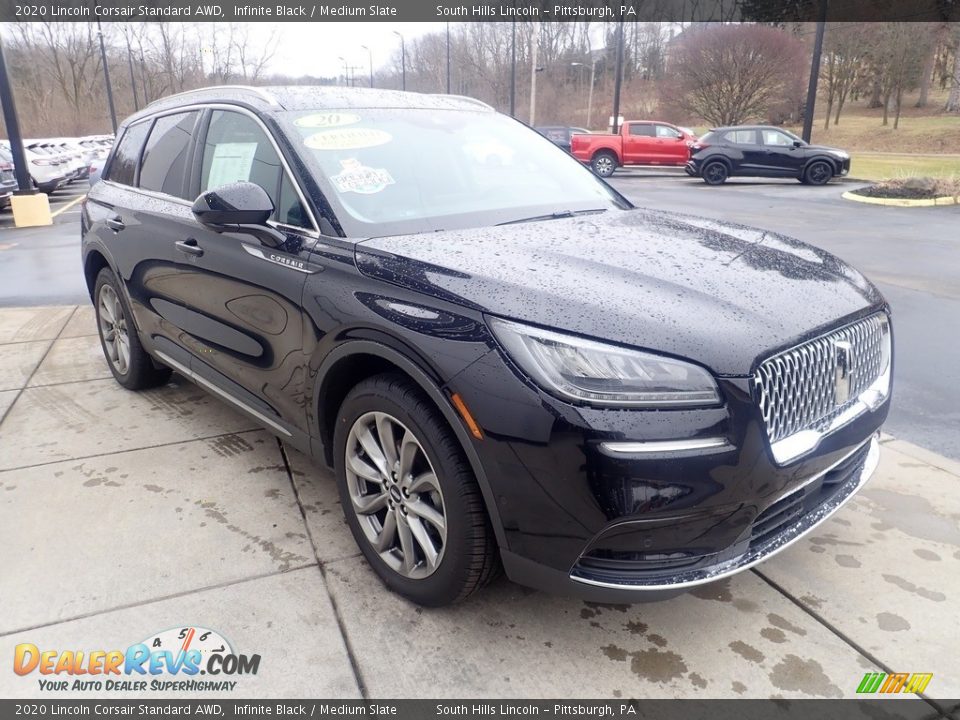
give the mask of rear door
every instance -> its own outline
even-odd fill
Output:
[[[633,122],[628,124],[628,133],[622,137],[624,164],[649,164],[655,160],[656,156],[655,146],[656,142],[656,135],[654,125],[650,123]]]
[[[174,293],[173,244],[192,222],[189,203],[181,197],[184,162],[181,153],[168,147],[156,147],[157,134],[152,136],[147,156],[166,155],[165,165],[172,169],[171,178],[175,177],[179,163],[181,187],[175,189],[168,183],[168,194],[140,188],[141,162],[154,122],[151,117],[126,127],[102,181],[90,190],[86,207],[92,232],[111,258],[127,292],[136,325],[144,344],[152,351],[160,350],[180,361],[187,357],[182,347],[182,329],[176,323],[176,315],[167,310]],[[198,116],[197,112],[172,115],[158,120],[160,129],[171,124],[179,125],[181,132],[189,134]]]
[[[766,158],[765,151],[759,140],[757,129],[739,129],[726,132],[724,138],[730,150],[728,157],[733,162],[733,172],[745,174],[762,173],[766,165]]]
[[[306,278],[320,269],[309,261],[309,251],[319,237],[312,216],[278,147],[265,126],[254,114],[238,109],[208,109],[194,164],[193,189],[197,194],[237,181],[253,182],[269,193],[276,209],[271,223],[288,237],[283,248],[270,248],[249,235],[215,232],[195,222],[174,247],[178,299],[186,308],[181,322],[188,334],[193,373],[242,404],[285,437],[306,429],[303,384],[305,380],[301,297]]]

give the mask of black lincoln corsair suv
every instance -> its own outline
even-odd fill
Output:
[[[742,570],[784,548],[834,512],[866,482],[879,461],[876,435],[887,414],[893,368],[889,306],[865,277],[827,253],[788,238],[738,225],[635,209],[613,189],[533,130],[469,98],[327,88],[220,88],[163,98],[125,121],[105,170],[82,207],[82,259],[106,357],[117,382],[132,390],[163,384],[173,370],[237,407],[286,442],[334,469],[346,519],[367,560],[388,587],[422,605],[439,605],[464,599],[503,568],[515,582],[600,601],[626,602],[665,597]]]

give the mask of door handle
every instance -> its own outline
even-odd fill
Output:
[[[175,247],[180,251],[186,254],[198,257],[202,256],[204,254],[204,250],[198,246],[196,239],[190,238],[189,239],[175,242]]]
[[[105,219],[105,225],[116,232],[122,231],[125,227],[125,224],[119,216],[114,217]]]

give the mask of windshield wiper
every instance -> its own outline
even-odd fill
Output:
[[[534,216],[498,223],[497,226],[549,220],[570,218],[575,216],[587,214],[597,214],[606,212],[606,209],[591,209],[575,211],[568,210],[558,211],[553,213]]]

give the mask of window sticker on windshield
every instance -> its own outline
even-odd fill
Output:
[[[373,168],[365,166],[356,159],[341,160],[342,171],[330,178],[336,188],[340,193],[353,192],[366,195],[378,193],[396,182],[387,170],[380,168]]]
[[[252,166],[257,149],[257,142],[251,143],[220,143],[216,144],[208,175],[207,188],[215,188],[230,183],[249,180]]]
[[[296,126],[304,128],[331,128],[354,124],[361,121],[360,116],[352,113],[333,112],[311,114],[298,118],[293,122]]]
[[[382,130],[370,128],[340,128],[320,132],[310,135],[304,140],[304,144],[309,148],[317,150],[347,150],[367,148],[386,144],[392,140],[392,135]]]

